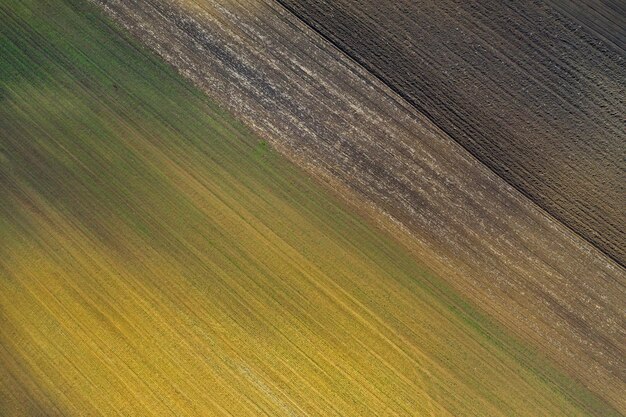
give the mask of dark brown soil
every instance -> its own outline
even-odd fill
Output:
[[[392,88],[481,161],[551,214],[622,264],[626,262],[625,172],[626,142],[626,71],[624,56],[625,7],[618,2],[565,2],[553,0],[555,7],[534,1],[472,1],[458,0],[426,1],[278,0],[299,17]]]
[[[620,0],[550,0],[547,2],[556,8],[576,22],[581,25],[582,29],[590,32],[594,35],[605,41],[617,49],[618,53],[623,54],[626,47],[626,3]]]

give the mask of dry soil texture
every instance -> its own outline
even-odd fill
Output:
[[[99,5],[147,45],[283,152],[404,240],[425,261],[457,289],[534,346],[622,412],[626,412],[625,339],[626,276],[623,269],[583,239],[559,223],[483,165],[422,114],[274,0],[229,1],[96,0]],[[611,149],[616,148],[613,140],[619,133],[610,113],[601,113],[606,119],[589,118],[590,126],[577,124],[575,130],[588,132]],[[608,96],[590,94],[589,105],[600,106],[619,92],[614,78],[603,75],[601,66],[596,79]],[[529,141],[537,140],[534,121],[545,127],[545,111],[526,126],[517,115],[512,122],[529,135]],[[615,155],[606,151],[606,173],[615,181]],[[602,120],[615,136],[602,137],[594,130]],[[595,57],[620,74],[610,56],[596,53]],[[513,99],[501,105],[508,109],[517,102]],[[550,80],[553,72],[545,70],[542,74]],[[608,201],[606,208],[615,207],[616,201]],[[476,92],[490,89],[484,86],[476,86]],[[513,137],[516,131],[502,124]],[[592,103],[599,96],[603,103]],[[610,109],[616,115],[621,109]]]
[[[604,40],[623,53],[626,47],[626,3],[620,0],[550,0],[548,3],[552,5],[581,25],[583,29],[589,31]]]
[[[529,1],[471,0],[417,1],[279,0],[287,7],[391,87],[481,161],[551,214],[622,264],[626,263],[626,218],[624,211],[626,200],[626,125],[626,71],[622,33],[626,15],[620,2],[610,5],[599,2],[556,2],[559,8],[551,7],[550,2]]]

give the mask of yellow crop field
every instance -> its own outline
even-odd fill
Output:
[[[0,414],[4,416],[65,415],[174,415],[181,416],[378,415],[612,415],[614,411],[508,335],[454,293],[395,242],[353,214],[163,64],[132,41],[90,5],[78,0],[10,0],[0,3],[0,341]]]

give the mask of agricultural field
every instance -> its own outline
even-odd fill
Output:
[[[221,0],[133,1],[95,0],[102,9],[207,94],[270,143],[273,148],[333,190],[342,201],[392,235],[457,292],[595,393],[625,414],[626,324],[626,273],[623,267],[543,210],[461,147],[457,141],[373,74],[274,0]],[[619,143],[619,134],[605,137]],[[619,204],[619,194],[609,204]],[[615,161],[613,153],[606,160]],[[616,84],[609,76],[607,83]]]
[[[481,161],[557,219],[587,239],[621,264],[626,266],[626,216],[624,212],[626,133],[623,117],[626,112],[626,66],[623,33],[626,23],[626,13],[618,1],[503,1],[498,0],[390,1],[368,1],[278,0],[382,80]],[[578,17],[580,21],[567,18],[561,10]],[[606,36],[594,36],[598,31]]]
[[[244,66],[232,48],[210,49],[211,42],[227,42],[188,17],[176,21],[181,29],[164,31],[172,13],[156,12],[162,20],[149,20],[149,2],[89,2],[81,0],[6,0],[0,3],[0,416],[83,415],[272,416],[290,415],[611,416],[623,413],[620,304],[624,299],[622,270],[529,208],[486,170],[482,171],[423,119],[373,87],[354,68],[338,87],[310,90],[311,97],[293,93],[311,87],[304,81],[292,92],[272,76],[293,63],[292,70],[319,80],[308,62],[272,60],[278,72],[260,72],[264,67]],[[514,318],[518,307],[533,308],[532,299],[511,303],[506,321],[496,317],[497,301],[480,305],[480,283],[472,296],[467,283],[495,265],[477,251],[473,265],[466,254],[474,232],[452,221],[458,202],[445,194],[428,202],[444,177],[457,185],[459,198],[466,199],[471,186],[478,184],[493,208],[485,210],[480,192],[465,211],[485,213],[485,242],[502,233],[497,210],[505,205],[511,209],[508,221],[527,237],[528,252],[541,252],[548,241],[560,254],[550,264],[557,282],[575,268],[593,285],[587,290],[562,282],[567,291],[551,300],[561,309],[564,325],[554,332],[528,315],[529,323],[554,338],[543,345],[510,329],[530,330]],[[371,205],[370,183],[356,171],[349,186],[340,163],[333,175],[307,176],[327,166],[329,152],[312,153],[313,143],[288,142],[296,136],[312,141],[317,131],[307,131],[316,120],[330,139],[340,134],[320,117],[347,85],[364,101],[352,103],[371,135],[388,133],[395,153],[409,130],[435,141],[428,151],[416,149],[420,156],[429,155],[433,165],[424,165],[424,211],[413,224],[398,214],[411,233],[397,233]],[[589,338],[566,346],[573,359],[558,361],[552,343],[568,342],[571,322],[578,322]],[[283,142],[276,140],[295,110],[288,106],[299,97],[305,107],[315,95],[320,108],[299,112]],[[258,26],[233,25],[240,38],[290,26],[289,19],[271,27],[251,18]],[[530,282],[543,271],[541,253],[499,273],[527,267]],[[223,30],[236,9],[214,5],[215,30]],[[375,147],[356,143],[352,156],[364,158],[354,169],[364,171]],[[177,42],[186,42],[185,33],[194,33],[198,51],[212,51],[201,60]],[[428,233],[413,234],[447,203],[450,207]],[[505,235],[504,260],[521,244]],[[399,128],[373,125],[383,114],[397,121]],[[570,363],[585,358],[589,374],[580,374]],[[311,49],[310,57],[325,66],[326,51]],[[440,242],[460,231],[462,239],[447,247]],[[148,45],[193,82],[185,79],[144,45]],[[305,45],[314,40],[303,35],[285,39]],[[379,97],[375,109],[363,89]],[[582,293],[589,307],[570,301]],[[450,258],[445,269],[434,250]],[[348,139],[335,149],[344,158]],[[344,127],[350,123],[332,118],[328,121]],[[135,37],[107,16],[116,17]],[[450,158],[450,166],[443,164],[442,151]],[[521,289],[540,289],[520,281]],[[584,376],[599,376],[594,386]],[[257,96],[242,92],[259,87]],[[388,206],[389,212],[402,213],[401,208]]]
[[[623,53],[626,47],[626,6],[622,2],[611,0],[596,0],[592,1],[580,0],[550,0],[549,4],[578,23],[582,29],[588,31],[612,47]]]

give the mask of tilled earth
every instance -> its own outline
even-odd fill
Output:
[[[433,122],[273,0],[227,1],[96,0],[109,14],[201,88],[261,134],[279,150],[332,188],[416,251],[422,260],[449,280],[454,287],[517,334],[532,344],[620,411],[626,413],[626,382],[625,277],[624,269],[546,213],[469,154]],[[613,119],[621,112],[617,107],[604,118],[574,125],[570,133],[593,134],[608,162],[608,175],[615,175],[615,143],[596,133],[597,122],[619,135]],[[541,143],[541,116],[533,108],[526,110],[535,117],[526,125],[519,116],[514,119],[515,129],[501,123],[504,135],[516,137],[518,130],[529,134],[529,143],[538,148],[535,161],[544,170]],[[610,97],[595,106],[610,106],[620,89],[600,71],[595,76]],[[566,181],[579,181],[575,171],[565,169]],[[619,201],[602,199],[610,213]],[[584,115],[584,106],[561,111]],[[500,90],[491,104],[493,109],[501,106]],[[479,94],[491,86],[477,86],[471,88]],[[558,134],[560,124],[555,122],[550,134]],[[603,62],[618,72],[617,62]],[[572,166],[579,162],[575,150]],[[513,107],[506,107],[506,113],[515,113]],[[585,199],[590,197],[582,192],[576,195]],[[461,99],[471,98],[459,92]]]
[[[362,1],[279,0],[297,15],[391,87],[480,160],[547,211],[624,265],[626,261],[626,218],[623,213],[625,172],[626,130],[624,123],[626,88],[626,73],[621,29],[626,15],[617,4],[602,6],[601,2],[556,2],[556,9],[547,2],[524,1],[412,1]],[[605,17],[598,21],[588,8]],[[565,16],[561,11],[572,15],[573,19]]]

